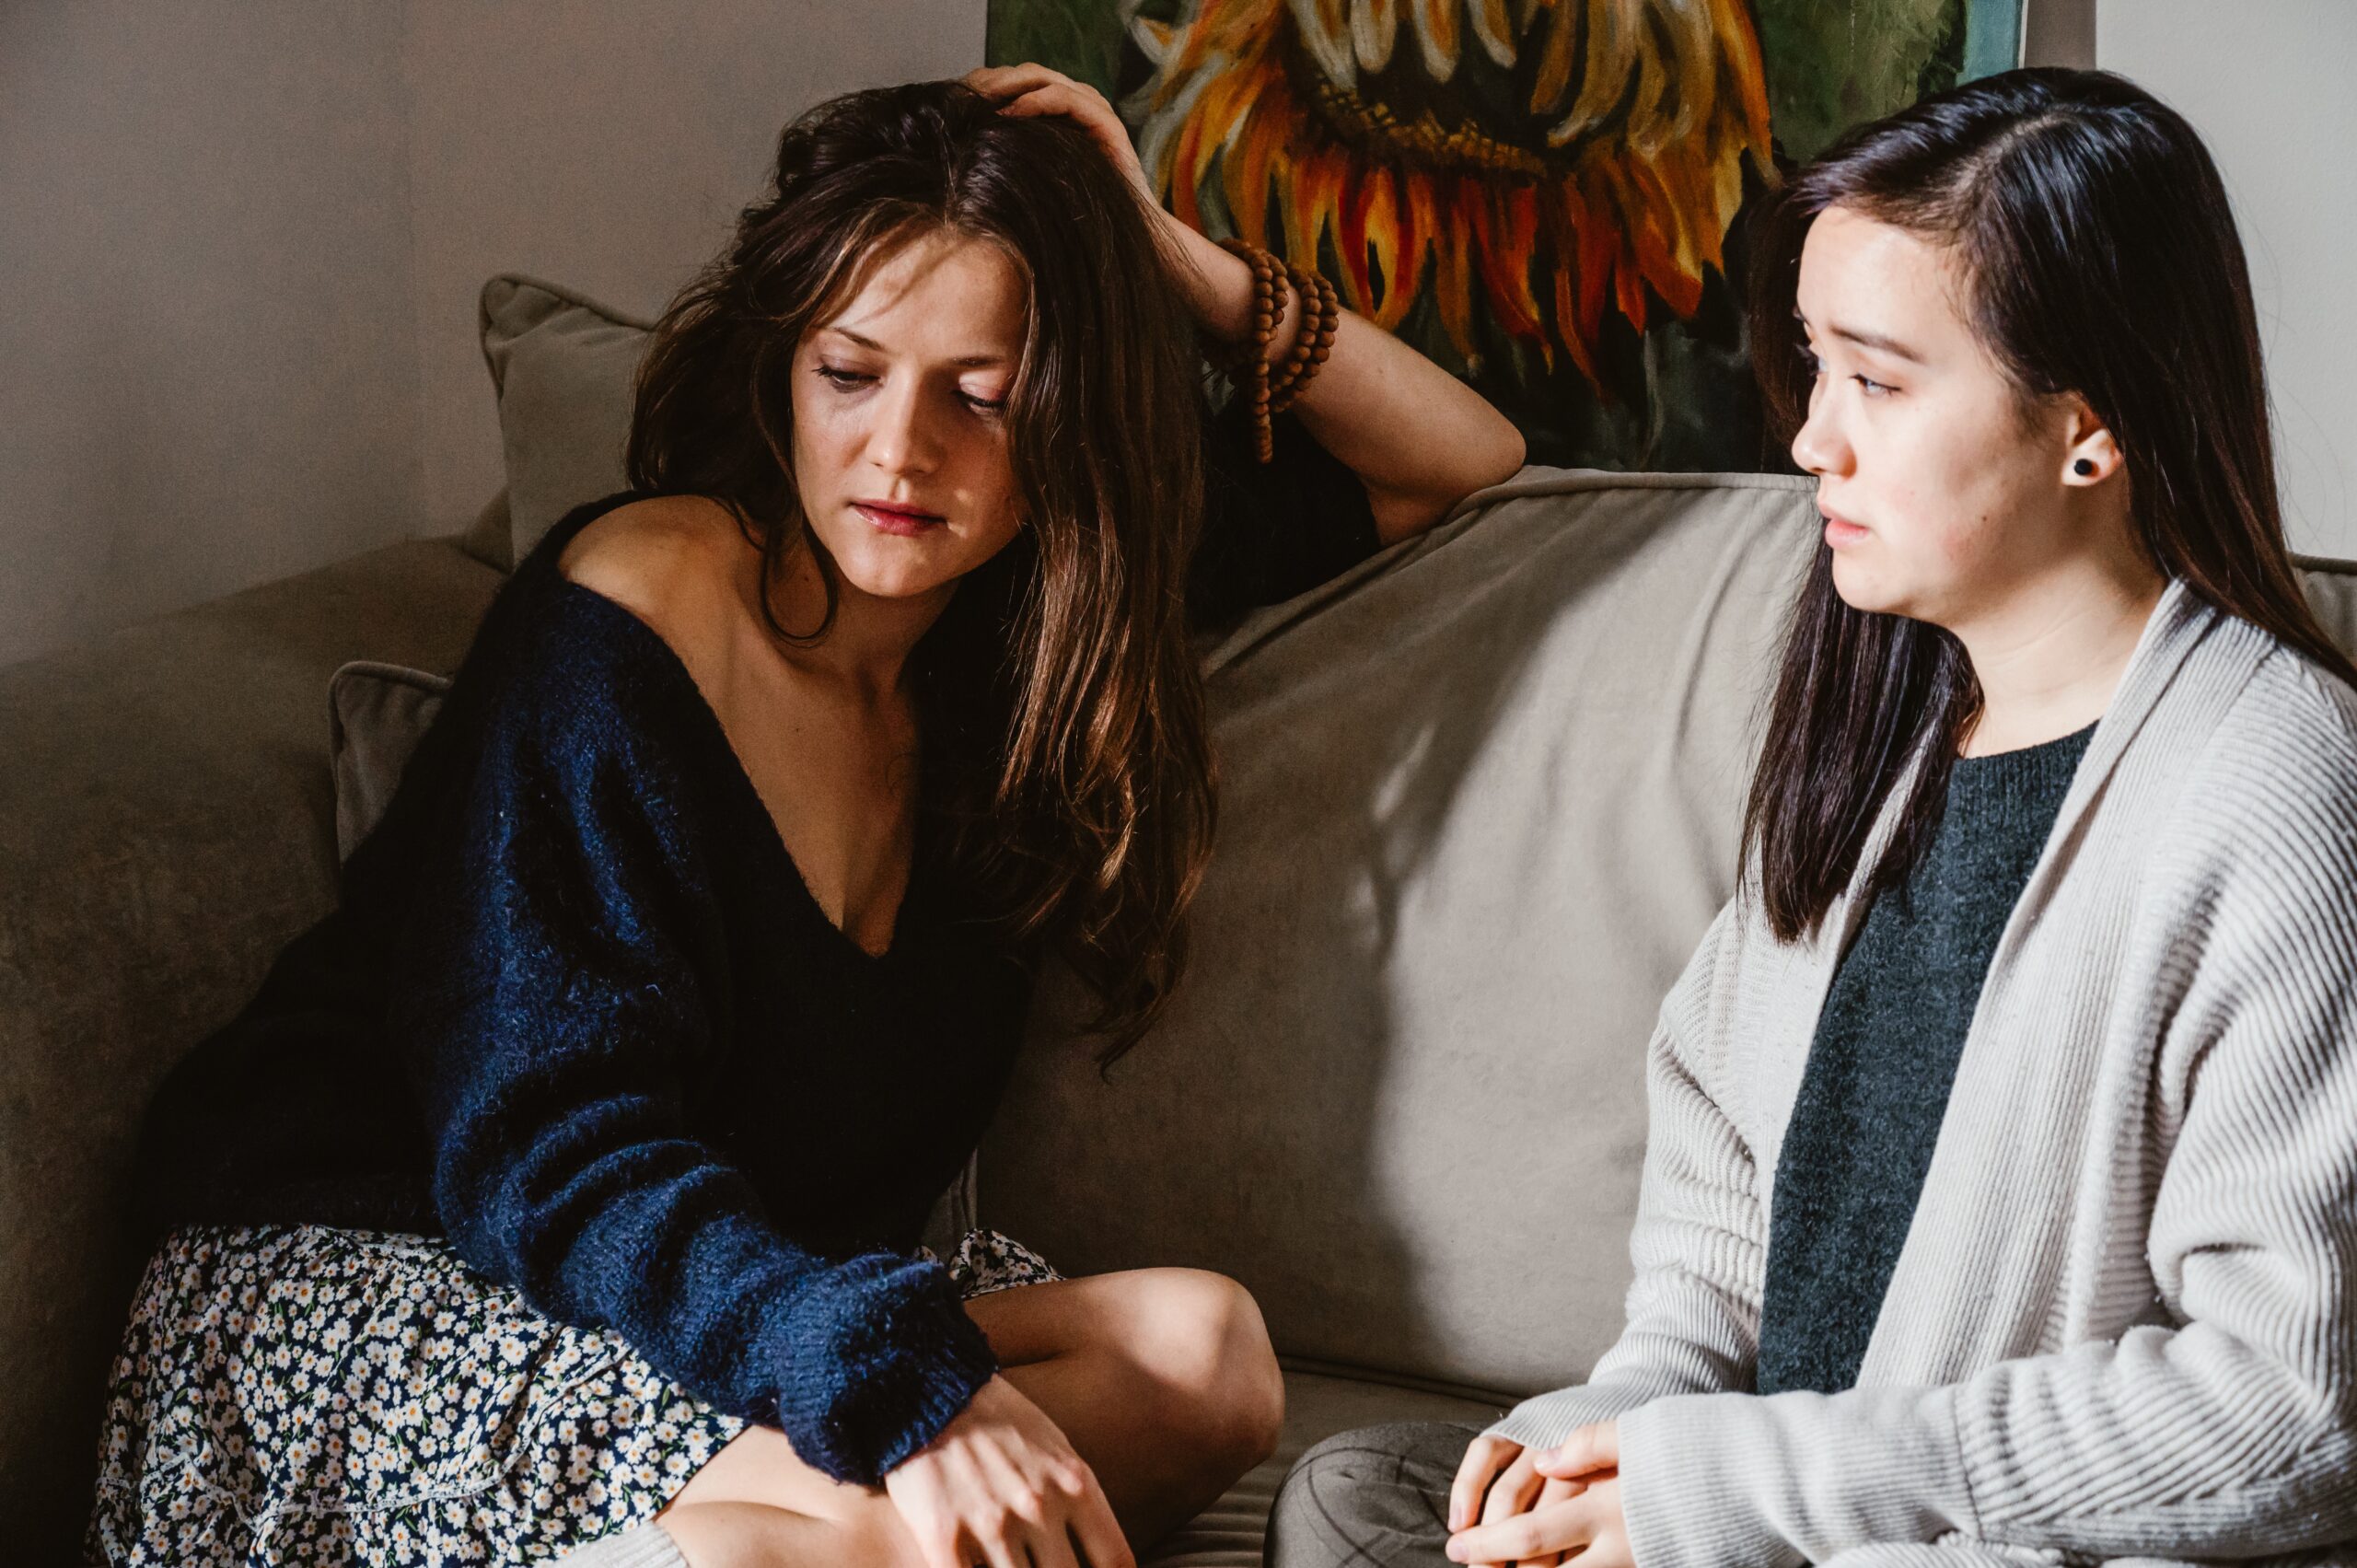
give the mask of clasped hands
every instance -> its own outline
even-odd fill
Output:
[[[1617,1423],[1606,1422],[1578,1428],[1553,1449],[1532,1449],[1499,1437],[1476,1437],[1460,1465],[1449,1499],[1447,1556],[1454,1562],[1482,1565],[1521,1564],[1523,1568],[1551,1568],[1558,1563],[1575,1563],[1577,1568],[1633,1568],[1620,1501]]]

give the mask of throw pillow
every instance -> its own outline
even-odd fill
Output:
[[[438,712],[450,682],[446,677],[387,663],[354,660],[334,670],[330,682],[331,745],[339,861],[346,859],[380,819],[412,751]]]
[[[480,510],[475,518],[455,541],[464,553],[503,572],[512,570],[514,563],[507,493],[504,485]]]
[[[497,397],[506,476],[510,534],[509,565],[522,560],[553,523],[574,507],[624,488],[623,465],[632,410],[633,381],[654,323],[590,300],[559,285],[516,274],[501,274],[486,282],[478,299],[482,345]]]

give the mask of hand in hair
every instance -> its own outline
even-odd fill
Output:
[[[1524,462],[1524,441],[1516,428],[1471,389],[1398,339],[1347,310],[1337,319],[1324,370],[1293,407],[1305,428],[1364,484],[1382,541],[1391,544],[1433,525],[1470,492],[1509,478]],[[1256,297],[1252,268],[1164,209],[1117,113],[1100,92],[1040,64],[978,68],[962,80],[1015,117],[1065,115],[1081,127],[1142,194],[1176,285],[1202,329],[1213,340],[1232,346],[1254,341]],[[1305,316],[1298,293],[1288,285],[1286,306],[1260,349],[1271,365],[1286,360]]]
[[[1126,128],[1109,101],[1100,91],[1042,64],[978,67],[962,78],[966,85],[992,99],[1001,99],[1001,112],[1018,117],[1063,115],[1086,131],[1119,170],[1142,192],[1150,207],[1158,205]]]

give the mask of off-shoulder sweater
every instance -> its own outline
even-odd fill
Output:
[[[657,1369],[719,1408],[783,1428],[802,1458],[836,1479],[870,1484],[935,1436],[997,1367],[942,1266],[915,1253],[926,1213],[974,1149],[1010,1069],[1030,993],[1029,954],[1008,950],[924,830],[889,948],[871,958],[819,909],[714,713],[675,652],[644,621],[556,569],[564,544],[629,492],[578,509],[558,524],[504,585],[380,823],[346,864],[338,909],[284,950],[253,1002],[176,1071],[152,1113],[141,1164],[141,1208],[151,1229],[184,1223],[319,1223],[445,1235],[463,1259],[555,1320],[618,1331]],[[1199,621],[1300,592],[1376,548],[1368,498],[1355,478],[1286,420],[1277,463],[1251,463],[1232,424],[1213,434],[1212,496],[1190,605]]]

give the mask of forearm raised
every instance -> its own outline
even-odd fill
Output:
[[[1381,539],[1389,544],[1429,527],[1466,494],[1511,476],[1524,460],[1521,433],[1486,401],[1419,352],[1353,313],[1342,312],[1327,363],[1291,407],[1306,429],[1336,458],[1353,470],[1368,490]],[[1252,335],[1252,270],[1244,261],[1164,213],[1160,228],[1174,279],[1206,333],[1222,342],[1242,343]],[[1304,317],[1300,296],[1286,285],[1286,307],[1266,351],[1272,365],[1292,349]]]

